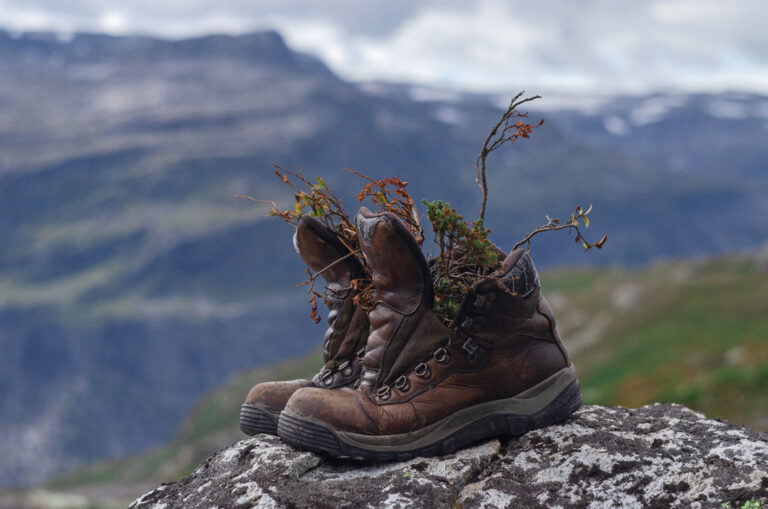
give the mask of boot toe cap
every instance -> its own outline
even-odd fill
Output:
[[[285,411],[299,417],[325,423],[338,431],[366,434],[372,434],[377,432],[377,426],[364,409],[364,403],[361,399],[361,392],[347,388],[339,390],[331,390],[315,388],[304,388],[294,393],[289,400],[285,407]]]
[[[256,405],[261,406],[272,412],[277,413],[281,412],[291,396],[301,388],[312,387],[313,383],[309,380],[303,379],[298,380],[260,383],[251,388],[245,400],[245,404]]]

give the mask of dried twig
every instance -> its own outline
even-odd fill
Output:
[[[308,285],[309,302],[311,307],[311,317],[317,324],[320,320],[317,298],[325,298],[313,288],[317,277],[338,263],[350,257],[356,257],[363,268],[363,274],[359,279],[353,280],[352,290],[355,303],[365,306],[370,305],[372,293],[372,278],[370,269],[359,247],[353,222],[344,210],[342,200],[332,192],[322,178],[316,177],[315,181],[310,181],[299,168],[289,169],[273,164],[277,177],[294,192],[294,210],[282,210],[273,200],[261,200],[245,195],[236,195],[236,197],[250,200],[255,203],[270,205],[269,215],[278,217],[295,226],[303,214],[307,213],[321,221],[332,231],[349,252],[314,274],[307,268],[307,280],[297,286]],[[395,214],[403,221],[420,243],[423,239],[423,232],[419,223],[419,215],[413,200],[406,189],[408,183],[398,178],[391,177],[377,180],[352,169],[348,171],[364,179],[366,183],[357,198],[361,201],[368,197],[379,208]]]
[[[554,231],[566,229],[576,231],[575,242],[580,242],[586,251],[594,247],[601,249],[607,239],[607,235],[604,235],[597,243],[590,243],[581,232],[579,220],[583,221],[585,227],[589,227],[589,220],[588,215],[592,209],[592,204],[585,212],[579,204],[574,211],[567,222],[561,224],[559,218],[551,218],[547,216],[547,224],[539,227],[530,232],[521,240],[513,246],[513,250],[527,244],[527,249],[530,250],[530,241],[536,235],[548,231]]]
[[[544,123],[543,119],[535,126],[523,122],[521,118],[527,118],[528,114],[518,112],[517,108],[526,103],[542,97],[537,95],[521,99],[524,91],[517,94],[511,101],[505,112],[491,130],[485,140],[475,164],[476,180],[482,191],[482,200],[479,218],[484,221],[488,192],[486,173],[486,159],[489,154],[507,142],[515,143],[519,137],[529,138],[532,130]]]
[[[370,197],[372,204],[394,214],[400,218],[414,236],[420,246],[424,239],[424,234],[420,223],[418,211],[414,201],[407,191],[408,182],[395,177],[387,177],[383,179],[374,179],[355,170],[347,169],[347,171],[360,177],[367,181],[360,193],[355,196],[361,202]]]
[[[270,215],[278,215],[273,213],[273,211],[278,211],[280,210],[278,206],[275,201],[269,200],[265,200],[257,199],[251,196],[247,195],[236,194],[234,198],[242,199],[246,199],[255,203],[260,204],[266,204],[270,205]],[[282,219],[291,224],[296,225],[298,224],[298,218],[292,215],[288,215]]]
[[[357,255],[361,253],[361,249],[357,249],[335,260],[320,270],[309,276],[308,280],[296,286],[302,286],[310,284],[310,290],[316,278],[340,262]]]

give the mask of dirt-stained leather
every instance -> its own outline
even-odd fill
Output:
[[[361,358],[369,327],[367,313],[353,304],[351,282],[362,275],[362,267],[353,255],[342,259],[351,252],[338,238],[335,233],[314,217],[305,214],[299,221],[294,238],[295,249],[307,266],[315,272],[323,271],[320,275],[326,282],[325,301],[329,309],[327,318],[328,326],[323,339],[324,367],[310,380],[302,379],[290,381],[262,383],[252,387],[244,403],[263,406],[272,412],[280,412],[292,394],[302,387],[321,387],[332,389],[354,384],[359,377],[361,369]]]
[[[544,380],[570,364],[559,336],[550,307],[540,294],[538,276],[529,256],[524,250],[517,250],[508,255],[498,271],[477,283],[461,304],[453,330],[449,331],[432,312],[431,278],[422,254],[411,235],[398,219],[390,214],[374,214],[362,208],[356,220],[362,248],[374,274],[375,306],[369,313],[371,329],[365,351],[363,375],[358,389],[345,388],[334,392],[310,387],[296,391],[284,410],[296,416],[322,422],[339,431],[372,435],[389,435],[414,431],[446,417],[459,410],[485,402],[512,397]]]
[[[245,399],[245,404],[253,405],[257,405],[274,414],[278,413],[282,411],[290,397],[298,390],[305,387],[315,387],[314,383],[310,380],[304,379],[274,382],[266,382],[258,384],[251,388]]]
[[[370,331],[366,345],[360,388],[369,395],[374,388],[394,382],[392,375],[414,359],[429,354],[439,342],[449,337],[449,331],[430,310],[433,303],[433,282],[427,263],[416,241],[399,219],[391,213],[374,214],[363,206],[356,217],[356,224],[361,248],[373,273],[374,307],[369,313]]]
[[[359,374],[359,361],[355,354],[365,346],[368,333],[368,320],[366,312],[354,305],[352,295],[352,280],[362,276],[362,267],[354,256],[348,256],[350,251],[329,228],[313,216],[303,215],[299,223],[293,240],[297,252],[310,269],[321,274],[326,282],[326,287],[324,300],[329,309],[328,318],[328,327],[323,340],[323,351],[325,367],[313,380],[320,386],[331,388],[349,383],[348,377],[343,373],[350,364],[355,364],[354,375]]]

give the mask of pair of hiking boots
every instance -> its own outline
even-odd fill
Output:
[[[466,294],[450,329],[433,313],[433,277],[419,246],[404,224],[391,213],[373,213],[363,206],[355,219],[359,243],[373,274],[373,307],[366,311],[354,304],[350,286],[363,269],[353,256],[337,261],[350,253],[329,229],[311,216],[302,217],[293,241],[300,256],[315,272],[329,266],[322,274],[327,282],[328,327],[323,344],[325,367],[313,379],[262,383],[251,389],[241,410],[240,427],[246,434],[276,433],[289,444],[335,457],[382,461],[449,453],[467,444],[493,436],[516,435],[563,420],[581,406],[580,387],[562,341],[557,332],[551,308],[541,295],[538,277],[529,255],[521,248],[506,256],[499,271],[480,281]]]

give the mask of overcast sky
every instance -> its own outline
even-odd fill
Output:
[[[520,89],[568,92],[642,92],[658,90],[742,90],[768,93],[768,0],[562,0],[533,2],[512,0],[446,1],[419,2],[412,0],[285,0],[270,2],[255,0],[133,0],[126,2],[95,0],[0,0],[0,27],[12,30],[96,31],[114,33],[143,33],[177,38],[214,32],[238,33],[267,28],[280,30],[292,47],[317,55],[346,79],[408,81],[437,87],[499,92]]]

